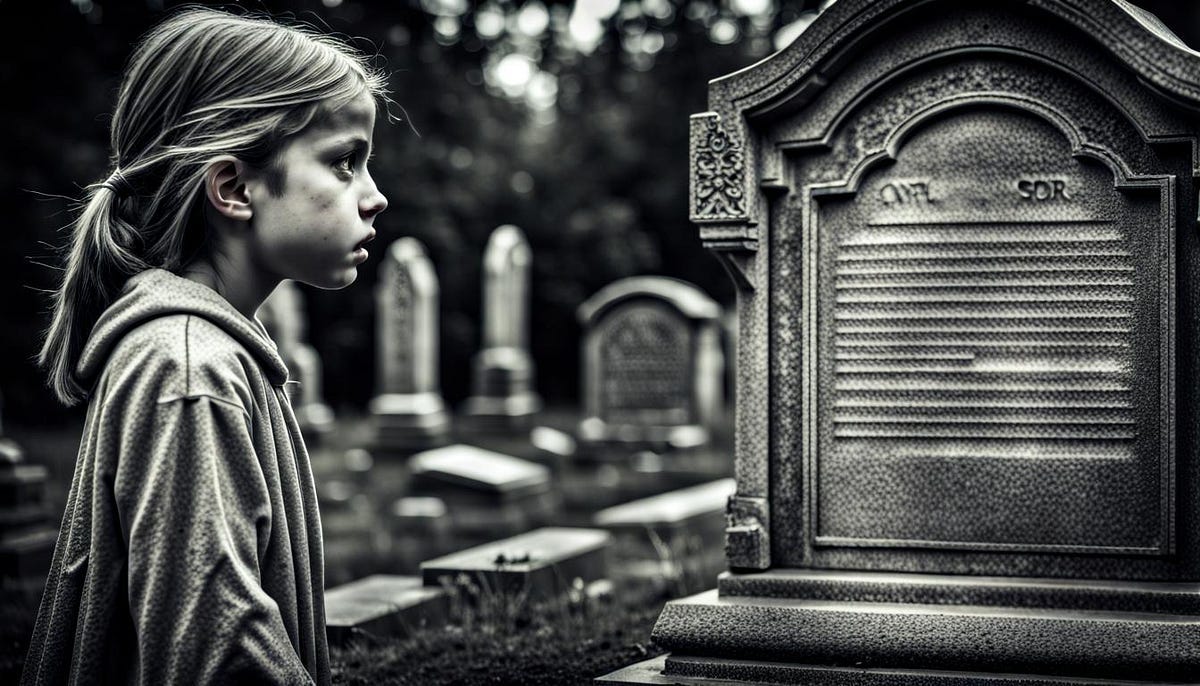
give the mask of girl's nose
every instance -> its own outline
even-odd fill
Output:
[[[386,209],[388,205],[388,199],[373,184],[372,191],[364,200],[360,202],[360,213],[363,218],[370,218],[380,213]]]

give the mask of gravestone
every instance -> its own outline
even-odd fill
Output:
[[[725,534],[729,571],[711,592],[667,604],[652,634],[671,656],[606,678],[627,683],[775,682],[880,684],[1193,682],[1200,673],[1200,452],[1194,427],[1200,390],[1195,368],[1200,259],[1197,231],[1197,177],[1200,173],[1200,58],[1145,12],[1113,0],[838,0],[791,45],[762,63],[710,83],[709,110],[692,118],[691,219],[738,285],[739,319],[735,493]]]
[[[473,390],[464,407],[465,414],[472,418],[472,427],[485,432],[506,432],[528,429],[534,416],[542,407],[541,399],[534,389],[534,364],[529,352],[529,299],[531,251],[523,233],[516,226],[504,225],[493,231],[486,246],[483,261],[483,286],[482,301],[483,335],[482,348],[473,362]]]
[[[726,503],[736,490],[736,481],[730,477],[717,480],[624,503],[601,510],[593,516],[593,526],[612,532],[615,540],[615,556],[619,559],[614,574],[645,580],[656,580],[662,576],[667,583],[678,583],[685,574],[713,576],[724,566],[723,549],[711,544],[724,535]]]
[[[592,445],[615,445],[623,447],[693,448],[707,444],[721,408],[723,363],[719,332],[720,307],[692,284],[664,277],[627,277],[602,289],[578,307],[578,316],[585,330],[582,346],[584,366],[583,382],[584,416],[579,428],[580,441]]]
[[[50,517],[45,500],[47,473],[45,466],[27,463],[23,450],[15,441],[5,436],[0,423],[0,589],[11,589],[36,593],[43,585],[50,566],[58,531],[49,523]]]
[[[375,422],[377,447],[385,452],[420,450],[445,443],[449,430],[449,421],[438,383],[438,283],[436,274],[420,242],[409,236],[393,242],[381,267],[379,283],[376,290],[376,338],[379,393],[370,403],[370,411]]]
[[[416,454],[408,460],[411,474],[410,488],[413,495],[437,497],[445,502],[455,540],[473,543],[489,541],[517,534],[549,522],[560,508],[561,498],[552,488],[550,469],[543,465],[465,444],[456,444]]]
[[[315,349],[305,342],[306,331],[305,312],[299,287],[293,280],[283,280],[259,308],[257,316],[270,335],[289,371],[289,381],[285,387],[291,400],[297,422],[306,438],[316,441],[333,430],[334,416],[331,409],[324,403],[322,391],[322,368],[320,358]]]
[[[378,574],[359,579],[327,590],[325,594],[325,610],[328,641],[333,645],[345,646],[357,637],[370,639],[407,637],[420,630],[444,624],[448,618],[449,606],[447,594],[443,589],[424,586],[421,576],[402,576]]]
[[[390,536],[391,559],[396,571],[407,573],[416,571],[422,561],[450,552],[457,547],[454,541],[452,522],[445,502],[440,498],[432,496],[404,496],[393,501],[388,514],[388,529]]]
[[[581,528],[547,527],[502,540],[495,541],[422,563],[422,575],[427,586],[437,586],[453,582],[461,575],[466,575],[486,593],[528,593],[531,599],[549,599],[573,587],[576,578],[585,584],[604,579],[608,570],[607,555],[613,536],[602,530]]]

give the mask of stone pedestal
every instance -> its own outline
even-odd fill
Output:
[[[286,280],[279,284],[259,309],[257,315],[275,343],[289,372],[289,382],[286,388],[299,426],[307,441],[317,443],[334,429],[334,416],[330,407],[324,402],[322,388],[323,384],[321,360],[316,350],[305,342],[307,328],[306,315],[300,289],[294,281]]]
[[[376,429],[376,449],[385,453],[411,453],[444,444],[449,434],[449,419],[441,394],[438,379],[438,284],[436,274],[420,242],[412,238],[402,238],[392,244],[382,265],[376,295],[376,336],[380,391],[369,405]]]
[[[43,585],[50,566],[58,531],[50,525],[44,497],[47,474],[45,466],[28,464],[20,447],[11,439],[0,437],[0,588],[35,591]]]
[[[529,309],[529,271],[532,258],[528,243],[518,227],[506,225],[495,229],[488,242],[483,261],[483,347],[474,359],[472,395],[463,406],[463,412],[470,420],[470,427],[481,432],[502,433],[528,430],[542,405],[540,397],[534,389],[534,365],[528,351]]]
[[[1200,287],[1200,241],[1196,240],[1200,137],[1200,53],[1186,49],[1148,13],[1111,0],[926,0],[840,0],[827,8],[791,46],[747,70],[710,82],[709,111],[692,117],[691,217],[738,287],[735,492],[728,505],[725,547],[729,569],[716,590],[666,604],[652,635],[670,656],[605,678],[611,683],[1042,684],[1195,682],[1200,676],[1200,450],[1193,421],[1200,399],[1195,360],[1200,321],[1192,313]]]

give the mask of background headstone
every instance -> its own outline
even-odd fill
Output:
[[[584,417],[579,426],[580,439],[587,443],[660,448],[692,448],[708,443],[722,406],[723,355],[720,348],[719,305],[690,283],[663,277],[632,277],[610,284],[582,304],[577,312],[585,330],[583,345],[583,379]]]
[[[58,531],[49,524],[50,517],[45,501],[47,471],[45,467],[27,463],[20,445],[5,436],[0,422],[0,589],[10,588],[36,594],[43,585],[49,569]]]
[[[529,350],[529,292],[532,255],[524,234],[516,226],[504,225],[493,231],[485,249],[483,261],[483,347],[474,359],[472,396],[465,403],[463,412],[470,417],[475,428],[485,431],[507,431],[530,428],[533,416],[542,408],[541,400],[534,388],[535,369]]]
[[[283,280],[260,307],[257,316],[273,339],[288,370],[290,378],[286,388],[291,399],[298,424],[307,439],[315,441],[333,430],[334,416],[332,410],[325,404],[322,394],[322,365],[317,351],[305,342],[306,328],[304,305],[300,289],[293,280]]]
[[[420,242],[407,236],[396,241],[390,246],[380,270],[380,279],[376,291],[376,335],[378,362],[379,393],[371,402],[370,409],[377,428],[377,447],[383,450],[420,450],[444,443],[449,431],[449,421],[438,383],[438,284],[436,274]]]
[[[511,536],[549,523],[561,507],[561,495],[553,489],[550,469],[544,465],[465,444],[455,444],[415,454],[408,460],[411,474],[410,487],[412,495],[437,497],[445,502],[456,541],[475,543]]]
[[[510,538],[485,544],[422,563],[422,575],[427,586],[438,586],[464,574],[472,578],[487,593],[528,593],[530,598],[543,599],[551,598],[571,588],[578,577],[584,584],[606,578],[608,571],[607,552],[612,543],[612,534],[598,529],[547,527]]]

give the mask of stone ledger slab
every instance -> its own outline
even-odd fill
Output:
[[[531,597],[543,599],[552,597],[571,587],[576,577],[586,583],[606,578],[608,571],[607,552],[612,543],[612,535],[605,531],[595,529],[546,527],[528,533],[482,545],[422,563],[421,570],[425,584],[431,586],[440,585],[444,580],[452,582],[461,574],[469,575],[483,588],[498,592],[514,593],[528,591]]]
[[[444,590],[424,585],[421,576],[373,575],[327,590],[325,596],[327,633],[330,644],[343,645],[359,635],[402,637],[411,634],[413,630],[443,623],[447,619],[448,599]]]

